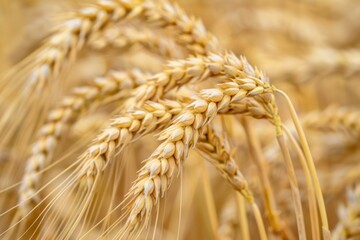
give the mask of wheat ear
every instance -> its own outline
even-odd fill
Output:
[[[165,105],[148,103],[143,107],[139,106],[136,111],[131,110],[126,113],[125,117],[115,118],[109,128],[104,131],[95,141],[84,156],[85,161],[83,169],[79,172],[83,183],[90,188],[97,175],[102,172],[103,159],[107,164],[115,153],[114,149],[115,143],[123,142],[121,145],[116,144],[116,148],[120,148],[125,146],[134,139],[154,130],[159,127],[164,127],[171,118],[179,112],[173,109],[179,106],[166,101]],[[161,96],[166,92],[177,86],[193,81],[197,81],[205,79],[211,75],[209,70],[205,68],[201,58],[190,58],[185,61],[176,61],[170,62],[164,72],[148,78],[143,86],[139,88],[136,97],[141,103],[149,99],[156,99]],[[173,104],[173,106],[166,106],[166,104]],[[132,125],[128,123],[131,121]]]
[[[165,126],[178,112],[173,114],[169,111],[173,108],[165,105],[160,102],[155,103],[151,102],[142,107],[142,102],[148,99],[157,99],[167,92],[174,88],[190,82],[206,79],[211,76],[225,76],[233,78],[233,82],[225,83],[221,86],[227,94],[224,100],[227,100],[229,96],[232,96],[233,103],[227,106],[226,112],[239,112],[244,110],[242,104],[240,109],[236,108],[239,104],[239,100],[247,95],[252,96],[263,92],[265,101],[269,100],[265,92],[273,90],[266,78],[260,71],[251,67],[244,58],[239,59],[230,53],[222,55],[216,54],[212,54],[207,57],[193,57],[185,60],[173,61],[165,67],[164,71],[147,80],[148,84],[140,88],[136,96],[139,103],[135,111],[130,111],[113,120],[111,125],[106,129],[95,139],[95,143],[81,156],[82,163],[76,174],[76,178],[80,178],[83,186],[88,187],[90,195],[87,195],[85,204],[82,208],[84,212],[91,195],[94,191],[94,185],[99,179],[100,175],[113,157],[123,149],[127,144],[148,133]],[[81,213],[75,221],[80,221]],[[175,107],[180,109],[178,103]],[[73,185],[75,181],[68,184]]]
[[[76,113],[81,109],[87,108],[96,102],[112,97],[118,94],[124,94],[123,90],[135,88],[140,85],[144,84],[145,75],[138,70],[125,72],[113,71],[106,77],[95,79],[95,86],[77,88],[74,92],[73,96],[66,97],[61,107],[52,111],[45,122],[47,122],[40,134],[40,138],[33,148],[32,155],[29,159],[20,192],[20,202],[23,202],[36,192],[34,188],[29,186],[35,186],[39,180],[39,173],[45,163],[44,159],[49,161],[54,151],[56,143],[62,133],[63,125],[68,124],[70,118],[73,118]],[[121,29],[113,27],[110,34],[98,32],[102,40],[101,47],[112,46],[119,48],[140,44],[152,51],[166,57],[172,57],[180,55],[176,50],[175,44],[168,39],[162,38],[156,35],[151,31],[147,29],[140,31],[134,28],[128,27]],[[92,46],[98,46],[95,40],[88,43]],[[56,119],[52,119],[52,115],[56,115]]]
[[[103,77],[99,77],[95,79],[92,85],[78,87],[73,90],[73,94],[64,98],[59,106],[51,111],[47,117],[46,122],[40,130],[38,140],[33,144],[31,156],[27,160],[26,168],[19,191],[19,201],[23,214],[28,212],[30,198],[36,202],[39,197],[35,195],[40,179],[40,174],[46,163],[50,161],[55,151],[56,146],[63,135],[65,127],[75,120],[83,110],[85,111],[95,104],[101,102],[110,97],[114,97],[115,94],[122,93],[124,98],[128,96],[122,90],[132,89],[140,85],[144,84],[144,80],[147,76],[139,70],[131,71],[111,71]]]
[[[94,49],[98,50],[102,50],[106,48],[125,49],[135,45],[140,45],[147,49],[151,52],[155,52],[159,55],[167,59],[174,59],[179,58],[183,55],[179,47],[171,38],[160,35],[148,28],[123,27],[114,26],[99,33],[94,39],[89,41],[89,46]]]
[[[301,122],[304,128],[321,131],[344,131],[356,137],[356,138],[360,138],[360,112],[356,110],[339,107],[328,107],[327,109],[323,110],[314,111],[307,114],[301,118]]]
[[[77,96],[67,97],[61,107],[53,111],[49,116],[46,124],[41,132],[41,140],[34,144],[33,153],[27,164],[27,168],[20,191],[20,203],[34,195],[35,191],[34,187],[40,179],[39,173],[45,164],[44,159],[48,159],[54,152],[56,141],[60,138],[61,130],[63,126],[76,111],[92,104],[96,101],[121,93],[121,90],[134,88],[144,83],[145,76],[139,71],[124,75],[123,73],[114,71],[110,74],[111,76],[107,78],[100,78],[96,79],[97,86],[77,88],[74,92]],[[164,39],[157,36],[150,30],[140,32],[133,28],[129,27],[116,32],[117,28],[112,29],[116,34],[111,38],[104,34],[104,41],[101,46],[115,45],[117,47],[130,46],[136,44],[141,44],[153,51],[165,56],[170,56],[174,55],[174,45],[170,43],[169,39]],[[130,74],[134,79],[126,79]],[[55,117],[57,119],[50,119]],[[90,41],[90,44],[94,43]],[[50,144],[50,138],[52,143]]]
[[[46,105],[41,97],[37,98],[36,101],[30,96],[32,90],[37,89],[39,95],[45,94],[43,90],[45,85],[55,86],[50,79],[54,79],[62,73],[65,65],[74,61],[77,53],[87,44],[91,36],[100,31],[110,23],[116,23],[126,20],[136,18],[141,20],[163,28],[170,27],[174,27],[177,34],[176,40],[193,54],[206,54],[213,50],[218,49],[218,43],[216,38],[212,34],[208,33],[202,22],[192,17],[187,16],[183,10],[177,6],[167,2],[157,3],[148,0],[130,1],[124,0],[108,1],[104,0],[98,2],[90,7],[84,8],[72,13],[68,19],[57,27],[51,36],[45,43],[42,48],[38,50],[34,56],[32,68],[30,66],[31,75],[25,85],[21,86],[22,83],[13,84],[12,81],[3,81],[10,84],[0,89],[5,93],[0,95],[6,98],[12,99],[13,107],[8,107],[0,123],[1,129],[5,129],[2,133],[7,137],[2,137],[0,144],[6,146],[23,121],[13,121],[11,116],[17,115],[21,120],[25,114],[27,110],[31,108],[33,112],[40,111]],[[33,124],[26,124],[27,138],[23,137],[22,143],[27,141],[35,130]],[[14,94],[21,92],[21,96],[14,99]],[[37,118],[41,119],[42,115],[38,114],[34,114]],[[18,91],[19,86],[24,90]],[[45,92],[49,95],[49,90]],[[28,66],[25,70],[29,70]]]
[[[217,54],[212,54],[207,57],[192,57],[185,60],[171,61],[165,68],[163,72],[156,75],[146,81],[149,83],[140,88],[135,97],[138,101],[138,107],[143,102],[147,100],[155,100],[160,98],[167,92],[190,82],[197,82],[211,77],[222,76],[235,78],[233,82],[224,83],[221,87],[227,90],[226,94],[233,94],[233,101],[237,101],[237,99],[241,99],[248,94],[251,96],[261,93],[266,89],[271,88],[265,76],[257,70],[252,68],[247,62],[245,58],[238,59],[235,55],[228,53],[223,55]],[[122,129],[123,125],[117,123],[119,120],[115,118],[109,128],[105,130],[94,142],[94,143],[84,155],[84,164],[88,165],[89,169],[84,168],[84,175],[92,176],[90,182],[93,182],[95,176],[102,172],[102,168],[98,169],[96,166],[102,166],[107,165],[116,152],[116,149],[120,149],[126,145],[125,142],[119,143],[120,134],[119,133]],[[151,114],[151,119],[146,119],[146,125],[151,123],[155,116]],[[131,119],[124,124],[126,128],[130,127]],[[130,143],[133,137],[131,133],[126,143]],[[127,115],[131,116],[134,114],[130,111]],[[256,107],[248,109],[256,111]],[[231,112],[231,107],[226,111]],[[162,125],[156,124],[157,128]],[[158,109],[152,109],[149,111],[154,111]],[[122,116],[118,119],[124,120]],[[238,107],[235,111],[240,111]],[[254,111],[253,115],[257,114]]]
[[[70,18],[58,26],[48,41],[45,43],[44,48],[37,56],[36,61],[36,66],[33,71],[29,80],[30,85],[38,85],[42,86],[49,78],[57,76],[61,70],[63,63],[71,59],[78,51],[82,49],[92,35],[97,33],[110,23],[116,23],[128,19],[139,18],[144,21],[152,23],[162,27],[175,26],[180,35],[176,38],[181,45],[187,48],[192,52],[202,54],[218,48],[218,44],[216,38],[207,32],[201,21],[194,18],[188,17],[182,9],[165,1],[161,4],[145,0],[133,1],[118,0],[114,1],[99,1],[94,5],[90,7],[84,8],[72,13]]]
[[[215,133],[212,127],[206,127],[203,134],[200,138],[200,142],[196,145],[196,149],[200,151],[200,152],[219,172],[223,177],[227,181],[233,186],[235,190],[240,192],[247,201],[251,203],[253,202],[253,194],[249,191],[247,182],[243,175],[240,171],[238,166],[234,158],[234,152],[230,148],[229,142],[225,136],[220,137],[219,135]]]
[[[159,138],[162,142],[158,148],[153,153],[150,158],[146,160],[146,164],[139,173],[137,180],[129,192],[128,196],[133,196],[129,204],[131,208],[128,220],[125,226],[125,232],[130,231],[138,230],[149,223],[151,213],[153,206],[157,204],[168,188],[174,176],[174,172],[162,171],[162,165],[176,166],[181,168],[183,162],[187,157],[190,148],[196,146],[199,138],[202,134],[203,129],[207,126],[218,113],[231,112],[236,113],[236,107],[231,104],[240,101],[247,96],[273,92],[271,86],[266,82],[259,79],[255,80],[247,79],[246,83],[240,79],[236,78],[231,82],[221,84],[222,88],[202,90],[198,99],[189,104],[187,110],[179,116],[176,119],[172,125],[163,131]]]
[[[226,135],[224,133],[220,136],[214,132],[213,128],[209,126],[205,128],[203,135],[200,139],[196,147],[200,150],[205,157],[211,164],[215,166],[220,173],[234,188],[237,191],[244,197],[252,208],[255,218],[257,224],[259,229],[259,234],[262,239],[267,239],[264,224],[261,216],[257,210],[258,206],[254,200],[253,193],[249,190],[247,181],[246,180],[240,171],[238,166],[233,157],[233,153],[230,149],[230,144]]]

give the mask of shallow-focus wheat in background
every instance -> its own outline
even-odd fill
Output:
[[[280,1],[250,0],[180,0],[169,2],[165,0],[0,0],[0,239],[301,239],[360,239],[360,44],[360,3],[355,0]]]

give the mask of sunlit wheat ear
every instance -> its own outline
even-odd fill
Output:
[[[136,138],[153,131],[158,128],[165,126],[167,122],[171,120],[173,115],[179,113],[174,109],[179,106],[174,102],[164,102],[170,106],[165,106],[160,103],[155,104],[147,103],[144,108],[139,103],[139,107],[134,110],[129,111],[120,117],[115,119],[109,128],[105,130],[95,141],[96,141],[84,156],[84,169],[80,172],[80,176],[85,184],[89,189],[93,189],[92,184],[97,178],[102,171],[102,166],[107,164],[114,155],[116,148],[121,149]],[[164,73],[159,74],[147,80],[148,84],[143,85],[135,96],[140,102],[140,103],[152,98],[156,99],[166,92],[176,87],[192,81],[197,81],[205,79],[209,76],[219,74],[218,70],[212,75],[209,70],[205,68],[201,58],[190,58],[186,61],[170,62]]]
[[[256,223],[259,231],[259,235],[261,239],[267,239],[267,235],[262,218],[258,210],[259,208],[254,200],[253,193],[249,190],[247,181],[246,180],[240,171],[238,166],[234,159],[233,160],[234,151],[230,149],[230,144],[225,134],[216,134],[212,127],[207,127],[204,131],[203,137],[201,137],[197,145],[197,149],[199,149],[202,154],[211,164],[215,166],[222,176],[233,186],[236,191],[238,191],[251,207],[255,216]]]
[[[70,119],[76,122],[76,116],[81,109],[83,111],[107,99],[119,98],[123,98],[131,94],[129,91],[123,91],[132,89],[144,84],[148,77],[139,70],[134,70],[126,72],[113,71],[105,77],[96,79],[93,86],[85,86],[76,88],[73,96],[69,96],[64,99],[62,106],[52,111],[49,116],[45,125],[40,134],[41,140],[34,144],[33,155],[29,160],[28,165],[21,188],[19,203],[23,202],[36,192],[32,186],[36,185],[40,178],[40,173],[44,164],[44,158],[48,162],[53,153],[58,139],[62,136],[64,125],[69,125]],[[180,54],[176,52],[175,44],[171,44],[170,39],[164,39],[156,35],[149,30],[140,32],[133,28],[129,27],[121,30],[117,29],[111,29],[117,32],[113,39],[106,39],[102,46],[109,46],[114,41],[123,44],[119,47],[130,46],[134,44],[139,44],[143,45],[152,51],[160,55],[169,56]]]
[[[139,28],[124,26],[112,26],[96,35],[93,39],[89,41],[89,46],[94,49],[101,50],[109,48],[114,49],[126,49],[131,47],[135,45],[140,45],[151,52],[168,59],[174,59],[182,57],[184,54],[180,47],[178,46],[172,38],[163,36],[152,29],[144,28]]]
[[[333,234],[334,239],[344,240],[349,239],[357,239],[360,237],[359,226],[360,226],[359,221],[360,210],[359,206],[360,198],[360,190],[359,183],[352,188],[347,190],[347,200],[345,205],[340,205],[338,209],[339,221],[334,229]]]
[[[217,41],[215,37],[207,32],[201,21],[187,16],[179,7],[166,2],[160,4],[145,0],[143,1],[130,1],[121,0],[117,1],[100,1],[90,7],[84,8],[70,14],[71,17],[62,24],[57,27],[52,35],[45,43],[43,48],[36,56],[36,65],[27,84],[41,89],[47,83],[50,78],[56,77],[60,73],[64,63],[76,56],[76,52],[80,51],[87,43],[91,36],[103,30],[106,25],[110,23],[116,23],[125,20],[136,18],[161,26],[162,28],[172,26],[181,35],[176,38],[181,45],[187,48],[193,53],[205,53],[209,51],[218,49]]]
[[[193,81],[197,81],[205,79],[210,76],[224,76],[235,77],[234,82],[226,84],[222,87],[227,94],[232,97],[234,103],[233,109],[226,109],[229,111],[243,111],[243,108],[236,110],[236,102],[240,100],[247,95],[251,96],[268,91],[272,90],[267,80],[259,71],[255,70],[248,64],[244,58],[240,59],[231,54],[220,55],[212,54],[208,57],[204,57],[190,58],[186,60],[176,61],[170,62],[163,72],[148,80],[150,84],[145,86],[139,90],[135,97],[140,101],[135,111],[129,111],[120,117],[113,120],[111,126],[104,130],[95,141],[92,147],[90,147],[82,157],[83,165],[77,175],[82,179],[82,183],[90,190],[90,194],[87,198],[91,197],[91,191],[93,191],[93,185],[115,154],[121,152],[122,148],[137,138],[158,128],[163,127],[172,119],[172,114],[176,114],[179,112],[171,112],[168,108],[172,109],[174,106],[163,106],[160,102],[152,104],[146,104],[143,108],[141,103],[147,99],[158,98],[168,91],[174,88]],[[82,217],[80,213],[76,221]],[[229,99],[225,96],[224,103]],[[202,93],[206,95],[209,93],[205,91]],[[175,104],[175,109],[179,106]],[[66,224],[71,225],[71,221]],[[82,209],[86,208],[85,204]]]
[[[177,114],[182,110],[181,105],[175,101],[153,102],[148,101],[141,107],[137,107],[132,110],[113,120],[110,128],[105,129],[96,139],[97,143],[93,145],[88,149],[84,158],[84,168],[81,173],[82,175],[82,181],[85,187],[91,189],[94,181],[104,169],[104,168],[115,154],[116,148],[120,151],[128,144],[136,139],[165,125]]]
[[[165,67],[164,72],[157,74],[153,78],[148,80],[149,84],[144,85],[134,97],[139,101],[138,105],[147,100],[156,99],[161,98],[164,94],[172,89],[176,88],[188,83],[201,81],[211,77],[221,76],[234,78],[232,82],[228,82],[220,85],[222,90],[207,91],[205,90],[201,93],[205,96],[224,91],[225,97],[223,101],[224,103],[221,110],[230,112],[233,111],[238,112],[241,110],[236,105],[239,101],[246,96],[253,96],[272,91],[272,89],[265,76],[257,70],[252,68],[247,62],[245,58],[239,59],[232,54],[219,55],[212,54],[208,57],[192,57],[185,60],[172,61]],[[131,131],[127,132],[128,140],[120,144],[116,144],[121,136],[122,127],[129,128],[133,123],[134,113],[130,112],[126,114],[132,118],[125,121],[121,115],[118,121],[115,117],[113,124],[100,135],[89,149],[84,160],[89,163],[95,168],[88,171],[98,173],[102,171],[100,168],[96,170],[95,158],[105,161],[98,166],[107,165],[113,156],[132,139]],[[144,116],[139,116],[139,120],[145,121],[146,126],[156,120],[156,114],[149,112],[159,110],[159,118],[163,117],[165,109],[158,109],[147,109]],[[164,126],[156,125],[151,125],[154,129],[148,128],[147,133]],[[144,128],[143,123],[138,121],[136,127],[133,131],[138,131],[138,127]],[[232,105],[229,102],[231,97]],[[248,108],[251,110],[257,108]],[[117,123],[119,120],[121,124]]]
[[[122,94],[117,98],[124,98],[129,96],[131,92],[125,90],[130,90],[140,85],[144,84],[144,80],[148,76],[139,70],[131,71],[111,71],[103,77],[99,77],[95,79],[92,85],[78,87],[73,90],[73,94],[64,98],[59,107],[52,110],[49,114],[44,125],[39,132],[39,139],[34,144],[32,148],[32,153],[27,162],[25,172],[19,192],[19,204],[21,204],[21,208],[20,212],[26,213],[33,207],[28,203],[32,200],[37,201],[38,197],[36,194],[38,185],[41,181],[41,173],[44,168],[51,160],[57,146],[64,134],[66,128],[79,117],[80,113],[87,110],[97,104],[100,104],[108,98],[112,98],[118,94]]]
[[[143,226],[148,226],[153,206],[159,203],[160,197],[164,195],[168,188],[174,176],[174,173],[169,174],[161,173],[160,168],[162,160],[166,164],[174,163],[180,169],[187,156],[190,149],[195,147],[206,126],[210,123],[217,114],[228,112],[236,113],[236,106],[232,107],[232,102],[238,102],[248,95],[255,95],[272,91],[271,86],[267,83],[260,80],[249,80],[243,89],[242,86],[243,82],[237,82],[236,79],[232,82],[224,83],[221,89],[210,89],[202,90],[198,99],[189,104],[186,111],[176,118],[174,122],[166,129],[162,133],[159,138],[162,142],[159,147],[155,150],[142,169],[139,174],[136,182],[129,192],[128,195],[131,200],[129,204],[131,208],[128,219],[125,226],[124,234],[129,231],[134,232],[141,230]],[[241,98],[238,93],[242,94]],[[240,109],[241,113],[244,110]]]
[[[25,68],[19,76],[13,77],[11,75],[12,81],[2,81],[7,84],[1,87],[0,94],[4,99],[11,99],[12,105],[6,108],[0,123],[2,137],[0,145],[4,147],[13,139],[19,127],[26,125],[23,130],[22,145],[29,141],[38,123],[42,121],[43,117],[40,113],[50,102],[43,100],[51,96],[52,91],[61,89],[61,85],[64,85],[64,80],[60,86],[59,81],[52,81],[65,72],[65,65],[71,66],[75,59],[77,54],[88,42],[90,37],[100,31],[110,23],[116,23],[134,18],[160,26],[161,28],[172,27],[177,34],[176,38],[181,46],[185,47],[192,53],[201,54],[205,54],[212,50],[218,49],[218,44],[216,38],[208,32],[200,20],[188,16],[180,8],[167,2],[159,3],[155,3],[147,0],[143,1],[132,1],[120,0],[118,1],[100,1],[90,7],[84,8],[70,14],[66,21],[56,27],[50,38],[44,43],[43,47],[31,56],[31,65],[25,64]],[[27,118],[23,117],[29,112],[33,112],[34,118]],[[39,97],[35,99],[32,93],[35,89]],[[11,116],[18,115],[17,121],[13,121]],[[44,86],[49,86],[45,92]],[[27,72],[31,72],[29,77]]]
[[[225,133],[220,135],[215,133],[213,127],[206,127],[202,137],[200,137],[200,142],[195,146],[200,152],[211,164],[215,166],[222,176],[225,179],[233,186],[235,190],[240,192],[246,200],[252,203],[253,201],[253,194],[249,191],[247,182],[234,159],[234,149],[231,149],[228,141],[226,137],[224,137]]]
[[[52,191],[42,201],[48,198],[52,201],[46,205],[51,210],[50,213],[44,212],[38,216],[39,221],[48,221],[46,228],[39,231],[46,232],[50,229],[55,227],[59,231],[54,234],[61,237],[70,236],[77,227],[83,216],[86,212],[88,205],[93,201],[97,183],[104,167],[104,162],[99,152],[104,150],[103,146],[96,146],[90,149],[83,158],[92,157],[95,161],[86,161],[75,169],[72,169],[69,176],[60,185],[56,187],[56,192]],[[178,114],[181,110],[180,105],[175,101],[164,101],[160,103],[146,102],[142,107],[138,107],[112,122],[112,129],[105,130],[102,135],[98,136],[99,140],[107,140],[112,141],[108,144],[111,149],[105,149],[111,154],[115,146],[120,147],[126,145],[131,141],[133,141],[149,132],[154,131],[158,126],[162,126],[172,119],[172,115]],[[51,219],[54,214],[57,215],[58,209],[52,209],[55,204],[59,204],[60,199],[74,198],[72,195],[76,196],[74,201],[67,207],[73,207],[73,211],[77,213],[75,218],[61,223],[54,227],[55,221]],[[116,135],[114,129],[118,130],[118,140],[113,139]],[[110,134],[110,139],[106,139],[106,134]],[[83,160],[81,157],[77,162]],[[81,183],[80,188],[77,186]],[[84,188],[88,190],[84,192]]]

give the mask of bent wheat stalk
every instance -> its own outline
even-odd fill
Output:
[[[319,208],[320,216],[322,223],[322,229],[323,235],[325,239],[331,239],[331,234],[329,228],[328,220],[325,205],[323,196],[319,180],[317,174],[313,159],[311,154],[309,146],[297,115],[294,107],[291,102],[290,98],[286,94],[286,93],[278,89],[275,91],[280,94],[284,98],[287,105],[289,109],[290,114],[295,126],[297,133],[298,133],[302,149],[312,178],[317,201]]]
[[[269,216],[272,227],[274,227],[273,231],[280,234],[283,237],[287,237],[286,229],[281,224],[274,211],[274,204],[271,200],[271,186],[267,178],[267,174],[263,168],[262,163],[259,147],[254,134],[252,128],[248,119],[244,119],[243,122],[244,127],[248,142],[249,142],[249,149],[253,157],[255,162],[257,162],[257,167],[260,173],[260,179],[263,178],[262,181],[266,207],[269,212]],[[298,228],[299,239],[306,239],[305,223],[304,221],[299,189],[298,186],[297,181],[290,157],[287,154],[287,150],[286,146],[283,142],[279,141],[280,145],[284,158],[287,172],[291,188],[295,211]],[[277,136],[280,136],[277,124],[278,118],[277,108],[275,105],[272,110],[272,117],[274,124],[277,129]]]

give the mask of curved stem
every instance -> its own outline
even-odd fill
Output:
[[[250,153],[257,168],[263,193],[264,203],[267,213],[271,227],[274,233],[279,233],[287,238],[286,239],[290,238],[286,233],[278,216],[278,211],[276,205],[272,188],[270,182],[267,169],[266,162],[262,156],[260,146],[256,138],[252,128],[249,120],[245,117],[242,121],[247,138],[249,147]]]
[[[314,190],[310,172],[306,162],[306,160],[300,147],[294,138],[291,134],[287,127],[283,125],[283,129],[286,134],[286,135],[290,140],[292,144],[295,148],[298,154],[300,161],[301,164],[304,171],[306,181],[308,196],[309,211],[310,215],[311,225],[312,235],[312,239],[320,239],[319,221],[317,212],[316,197],[314,194]]]
[[[245,199],[240,193],[236,193],[236,197],[239,213],[240,221],[241,239],[246,240],[250,240],[250,237],[249,228],[247,214],[246,210]]]
[[[290,111],[291,117],[293,121],[299,137],[309,169],[313,179],[317,201],[319,206],[320,216],[321,217],[323,234],[325,239],[331,239],[328,222],[326,210],[324,201],[321,188],[317,174],[313,159],[306,139],[305,135],[298,118],[294,107],[289,97],[282,91],[276,88],[276,91],[285,99],[287,104]]]
[[[251,205],[252,207],[255,218],[258,228],[261,240],[267,240],[267,236],[263,221],[258,207],[254,201]]]
[[[281,150],[284,160],[290,184],[293,199],[296,217],[296,220],[298,228],[298,235],[300,240],[305,240],[306,238],[305,224],[304,220],[302,207],[301,202],[300,192],[298,187],[298,183],[296,177],[294,169],[289,152],[284,139],[284,134],[279,134],[281,135],[277,135],[277,140]]]

